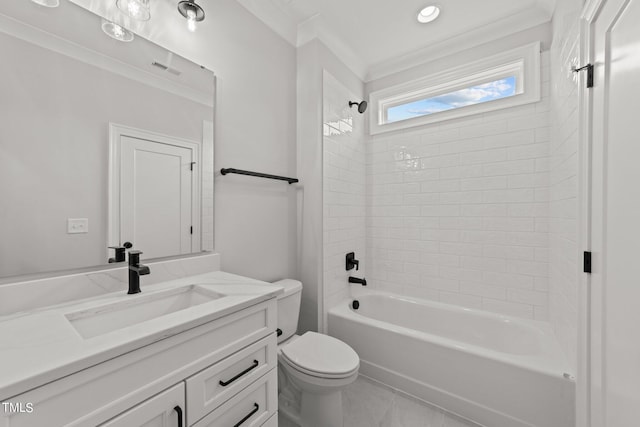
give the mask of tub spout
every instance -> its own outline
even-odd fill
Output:
[[[359,279],[361,278],[351,277],[351,276],[348,278],[348,282],[351,283],[355,283],[360,284],[363,286],[367,286],[367,283],[365,278]]]

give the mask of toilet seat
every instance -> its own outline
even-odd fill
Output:
[[[289,360],[285,357],[283,357],[283,362],[292,369],[302,374],[307,375],[313,377],[327,379],[342,379],[347,378],[354,374],[358,372],[359,367],[355,368],[354,370],[349,373],[345,374],[334,374],[318,372],[312,371],[299,366]]]
[[[359,370],[359,357],[353,349],[345,343],[333,337],[313,332],[307,332],[292,342],[282,347],[281,352],[282,357],[289,366],[299,372],[314,377],[332,379],[341,379],[349,377]]]

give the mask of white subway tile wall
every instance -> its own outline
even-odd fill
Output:
[[[366,271],[368,281],[373,288],[521,317],[547,320],[549,315],[549,171],[554,164],[550,158],[549,52],[542,52],[542,100],[537,103],[422,127],[414,130],[377,135],[366,141]],[[325,151],[338,157],[325,159],[326,184],[337,194],[324,194],[336,198],[336,205],[324,203],[330,213],[339,206],[337,200],[348,202],[355,221],[363,221],[360,190],[361,166],[358,155],[361,145],[356,140],[331,149],[331,138],[325,138]],[[333,241],[330,227],[324,241],[334,245],[326,248],[325,258],[335,255],[325,267],[325,273],[342,260],[337,257],[346,246]],[[340,239],[361,239],[363,230],[359,227]],[[355,175],[356,181],[338,181],[334,178],[338,173]]]
[[[323,246],[324,256],[323,276],[324,326],[326,326],[326,314],[327,310],[349,296],[348,276],[352,275],[360,277],[364,275],[364,270],[347,272],[345,268],[345,254],[354,251],[357,257],[364,266],[366,256],[365,233],[365,160],[364,135],[364,115],[359,114],[356,107],[350,109],[348,101],[360,101],[362,95],[353,95],[332,76],[325,71],[323,81],[323,163]]]
[[[564,350],[569,362],[575,369],[577,357],[578,317],[578,274],[580,267],[578,263],[578,145],[579,141],[578,76],[570,70],[572,65],[578,65],[579,57],[579,21],[576,15],[563,18],[563,28],[556,32],[551,50],[551,80],[552,86],[551,103],[552,121],[550,169],[550,219],[549,223],[550,267],[550,296],[549,319]]]

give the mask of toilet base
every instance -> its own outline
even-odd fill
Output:
[[[278,414],[279,426],[286,425],[284,426],[296,427],[300,427],[300,422],[299,417],[297,418],[293,418],[287,413],[283,412],[279,410]]]
[[[343,427],[342,390],[338,389],[330,392],[325,391],[318,393],[303,391],[299,389],[280,372],[280,376],[278,399],[278,409],[280,413],[295,424],[302,427]]]
[[[300,414],[300,403],[299,392],[297,395],[289,389],[286,389],[279,392],[278,399],[278,407],[279,413],[285,416],[288,420],[292,421],[295,425],[299,426],[301,425]]]
[[[301,412],[300,417],[301,423],[301,427],[343,427],[342,393],[340,389],[329,393],[314,393],[306,391],[302,392],[301,401]]]

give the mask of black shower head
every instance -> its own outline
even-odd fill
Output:
[[[352,106],[356,105],[358,106],[358,112],[362,114],[366,111],[368,105],[367,101],[362,101],[359,103],[350,101],[349,104],[350,107],[354,107]]]

